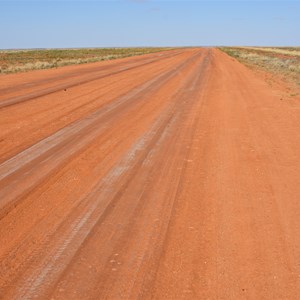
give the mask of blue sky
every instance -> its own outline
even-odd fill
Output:
[[[8,1],[0,0],[0,49],[17,48],[93,47],[138,46],[191,46],[214,45],[243,45],[300,46],[300,0],[288,1],[279,1],[263,0],[249,1],[245,0],[233,1],[222,0],[218,1],[210,1],[198,0],[193,1],[167,0],[163,1],[153,0],[97,0],[91,1],[67,0],[63,1],[47,0],[32,1],[22,0],[16,1],[12,0]]]

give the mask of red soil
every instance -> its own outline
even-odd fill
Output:
[[[300,298],[300,156],[300,105],[299,98],[282,102],[281,95],[247,68],[216,49],[189,49],[165,52],[107,62],[11,75],[1,76],[0,95],[0,299],[83,299],[87,298],[100,299],[295,299]]]

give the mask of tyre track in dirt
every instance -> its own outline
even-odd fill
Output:
[[[201,61],[202,55],[197,54],[197,52],[194,52],[191,57],[190,57],[183,62],[180,62],[179,65],[174,67],[174,70],[168,71],[160,77],[154,79],[154,82],[146,83],[145,87],[151,92],[148,96],[143,98],[149,99],[152,93],[158,89],[168,80],[172,79],[173,76],[180,77],[176,80],[175,85],[171,81],[172,85],[172,90],[176,86],[176,82],[182,77],[181,72],[187,73],[192,65],[197,55]],[[139,89],[137,92],[131,92],[126,98],[120,99],[119,103],[118,105],[118,101],[112,105],[116,106],[121,105],[120,114],[126,112],[126,107],[124,111],[124,100],[126,100],[125,103],[130,108],[131,106],[127,104],[132,104],[138,100],[139,100],[137,104],[139,107],[144,106],[140,100],[141,96],[137,97],[133,97],[135,93],[140,93]],[[108,120],[112,118],[111,122],[117,120],[119,116],[115,113],[113,114],[109,113]],[[60,158],[61,153],[58,151],[54,151],[54,156],[52,158],[51,167],[56,159],[55,155]],[[21,184],[25,183],[24,182],[23,177],[25,172],[29,172],[25,170],[21,170],[21,172],[17,178],[22,178]],[[37,170],[37,177],[40,174],[42,169],[35,163],[33,165]],[[20,159],[25,159],[25,164],[28,159],[28,153],[24,156],[21,152]],[[36,185],[41,183],[31,179],[30,183]],[[98,122],[104,122],[105,120],[100,119],[100,121],[97,118],[100,117],[96,115],[96,121]],[[19,166],[20,162],[17,156],[17,165]],[[36,148],[38,149],[37,154],[38,156],[40,153],[40,149]],[[90,116],[87,119],[89,123],[91,121]],[[69,148],[64,148],[68,154]],[[11,165],[6,169],[11,171]],[[23,195],[23,201],[26,199],[26,195]],[[11,257],[15,257],[15,254],[11,253]],[[101,113],[104,113],[105,111],[100,109]],[[101,135],[101,129],[97,134]],[[41,147],[48,145],[43,143]],[[95,131],[97,131],[97,126],[95,126]],[[67,134],[64,138],[68,138]],[[7,195],[11,197],[10,193]],[[85,138],[84,134],[82,138]],[[63,137],[61,141],[64,141]],[[4,183],[4,189],[6,186]],[[5,264],[6,259],[3,263]],[[12,186],[12,190],[13,188],[15,186]],[[165,105],[164,103],[161,104]],[[153,91],[150,90],[153,89]],[[19,253],[19,248],[18,251]],[[99,131],[99,127],[98,130]]]
[[[178,51],[174,51],[171,53],[156,55],[152,58],[143,58],[139,60],[130,61],[126,63],[122,62],[112,65],[105,67],[101,66],[99,73],[99,68],[95,70],[95,68],[90,68],[82,69],[78,72],[71,72],[67,75],[65,71],[62,76],[56,76],[53,78],[42,79],[37,80],[33,83],[27,84],[22,84],[12,87],[8,87],[0,89],[1,95],[4,95],[12,91],[16,94],[16,91],[22,93],[22,95],[13,97],[0,99],[0,109],[6,107],[34,99],[36,98],[54,93],[58,91],[67,89],[72,87],[79,86],[83,84],[121,73],[127,71],[154,63],[160,60],[178,55],[182,52]],[[49,85],[52,81],[57,85],[29,93],[27,92],[24,96],[24,89],[28,89],[28,85],[35,89],[43,84]],[[57,84],[58,81],[64,81],[58,86]],[[85,74],[89,76],[84,77]]]
[[[82,243],[91,235],[91,232],[95,226],[99,225],[109,216],[116,205],[122,198],[123,191],[127,189],[132,183],[136,186],[137,173],[141,173],[143,179],[141,183],[138,183],[141,189],[144,189],[145,179],[146,175],[138,171],[149,157],[149,151],[153,152],[165,142],[166,137],[172,135],[174,129],[173,127],[183,113],[184,106],[189,106],[191,101],[186,101],[195,93],[195,89],[200,87],[199,82],[203,80],[201,71],[208,62],[207,57],[195,71],[199,74],[192,73],[188,81],[187,88],[175,95],[170,104],[147,132],[138,139],[121,160],[99,183],[95,188],[81,203],[79,210],[79,216],[77,210],[71,227],[63,223],[60,229],[55,235],[58,239],[54,237],[53,240],[56,240],[54,248],[48,250],[44,257],[49,257],[45,264],[45,259],[42,260],[42,265],[36,268],[33,275],[24,274],[25,282],[21,284],[22,288],[18,293],[18,298],[20,297],[24,299],[33,297],[37,294],[42,296],[42,291],[47,287],[57,281],[57,277],[74,256],[78,249],[82,247]],[[178,106],[178,99],[185,102],[179,110]],[[151,168],[149,161],[147,166]],[[70,216],[67,223],[70,223]],[[126,214],[126,219],[130,216]],[[151,161],[156,162],[153,158]]]
[[[299,180],[300,176],[299,153],[299,100],[280,101],[280,92],[272,89],[241,64],[216,49],[185,49],[175,55],[138,68],[110,76],[72,88],[71,98],[66,98],[69,108],[52,94],[4,108],[4,112],[15,112],[7,126],[1,125],[19,141],[10,151],[0,166],[2,215],[0,223],[0,297],[4,299],[255,299],[297,299],[300,294],[300,229]],[[42,124],[42,132],[29,139],[17,128],[7,128],[14,122],[34,131]],[[44,115],[47,110],[62,114],[60,121],[52,115]],[[17,120],[25,110],[23,123]],[[49,130],[51,122],[56,124]]]
[[[139,68],[116,75],[107,80],[101,78],[95,82],[87,82],[82,86],[70,89],[66,92],[61,90],[54,95],[40,97],[25,104],[19,103],[19,105],[10,107],[0,110],[0,130],[1,134],[0,139],[0,161],[6,160],[25,149],[36,143],[37,141],[47,137],[53,133],[73,122],[97,110],[108,102],[129,92],[141,84],[150,80],[154,77],[159,75],[163,70],[168,70],[175,61],[179,61],[186,53],[177,58],[176,52],[174,57],[169,55],[169,59],[163,59],[163,61],[158,61],[152,65]],[[26,135],[29,130],[32,135]],[[5,124],[11,124],[11,126],[5,126]],[[72,77],[68,80],[72,82]],[[134,82],[131,78],[135,78]],[[149,71],[145,72],[146,68]]]
[[[52,171],[59,167],[61,163],[67,161],[69,157],[74,155],[89,143],[93,141],[96,137],[95,133],[98,135],[110,125],[106,120],[110,121],[112,117],[117,119],[119,110],[122,113],[136,101],[140,99],[144,93],[152,89],[157,89],[174,75],[174,70],[166,72],[123,96],[107,106],[102,108],[85,118],[64,128],[48,138],[38,143],[17,155],[11,159],[0,165],[0,200],[0,209],[2,214],[6,213],[20,198],[23,194],[31,190],[38,184]],[[180,72],[183,67],[193,59],[193,57],[186,62],[182,63],[177,67],[175,72]],[[22,176],[22,187],[15,189],[16,181]],[[51,159],[51,168],[48,166]],[[60,152],[60,156],[55,155]],[[76,141],[80,138],[80,142]]]

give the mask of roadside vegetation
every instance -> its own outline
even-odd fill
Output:
[[[25,50],[4,50],[0,51],[0,73],[4,74],[28,71],[30,70],[56,68],[62,66],[87,63],[126,57],[140,55],[172,49],[170,48],[89,48],[91,49],[85,48],[81,49],[59,49]]]
[[[300,56],[300,47],[262,47],[239,47],[239,49],[245,49],[259,51],[275,53],[286,55],[296,56]]]
[[[280,77],[289,82],[295,83],[300,88],[300,47],[292,47],[272,48],[250,47],[223,47],[219,49],[250,67],[257,67],[264,70],[280,76]]]

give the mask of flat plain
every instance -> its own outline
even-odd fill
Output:
[[[145,55],[81,65],[0,76],[0,299],[300,299],[300,96],[289,97],[284,82],[272,87],[261,77],[234,58],[215,48],[190,48],[169,50]]]

